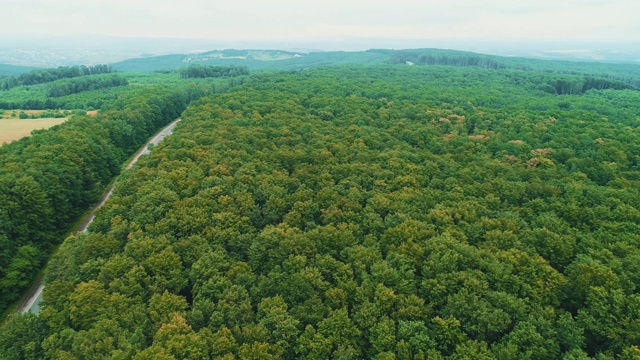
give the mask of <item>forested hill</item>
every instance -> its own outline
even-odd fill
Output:
[[[29,72],[36,69],[36,68],[33,67],[21,66],[5,64],[0,64],[0,77],[5,76],[11,76],[18,75]]]
[[[291,70],[327,65],[352,64],[368,65],[385,63],[389,59],[387,55],[375,52],[345,52],[341,51],[327,52],[314,52],[306,54],[275,50],[223,50],[206,52],[198,54],[179,54],[131,59],[112,64],[113,68],[120,71],[140,71],[138,72],[176,69],[191,64],[230,66],[244,66],[250,69]]]
[[[125,60],[112,65],[115,70],[124,71],[138,71],[142,72],[174,70],[192,64],[222,66],[242,66],[250,69],[295,70],[319,66],[349,64],[370,65],[394,64],[411,65],[435,65],[465,67],[478,67],[488,69],[507,69],[537,72],[550,72],[558,74],[579,75],[592,79],[608,81],[607,87],[621,88],[625,87],[640,88],[640,66],[630,63],[626,64],[533,59],[495,56],[461,51],[434,49],[389,50],[380,49],[373,49],[368,51],[354,52],[321,52],[301,53],[273,50],[229,50],[213,51],[196,54],[178,54]]]
[[[112,198],[100,211],[88,233],[68,238],[50,265],[41,315],[14,317],[0,334],[0,346],[18,358],[251,359],[637,359],[640,340],[640,158],[640,91],[592,89],[578,95],[553,95],[538,89],[555,74],[472,68],[433,67],[349,66],[255,75],[245,84],[190,105],[174,133],[124,175]]]

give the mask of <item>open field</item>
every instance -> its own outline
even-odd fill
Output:
[[[21,138],[30,135],[31,131],[37,129],[49,128],[55,125],[60,124],[67,120],[69,118],[42,118],[40,119],[0,119],[0,144],[7,143]]]

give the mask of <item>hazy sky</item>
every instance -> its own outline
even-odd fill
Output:
[[[390,0],[386,1],[370,0],[230,0],[226,1],[206,0],[0,0],[0,8],[4,15],[0,24],[0,33],[8,34],[22,32],[55,34],[92,33],[138,37],[174,37],[222,40],[291,40],[332,37],[406,38],[456,38],[622,40],[640,41],[640,0]]]

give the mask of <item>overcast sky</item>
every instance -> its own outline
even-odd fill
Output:
[[[370,0],[230,0],[226,1],[206,0],[0,0],[3,15],[0,24],[0,33],[9,34],[22,32],[56,34],[92,33],[136,37],[172,37],[220,40],[293,40],[344,37],[401,38],[407,39],[436,38],[471,39],[475,38],[504,39],[624,40],[640,41],[640,0],[390,0],[386,1]]]

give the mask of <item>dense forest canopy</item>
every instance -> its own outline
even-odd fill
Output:
[[[192,64],[190,65],[179,69],[179,72],[182,78],[197,78],[220,77],[234,77],[244,75],[248,75],[249,71],[247,67],[233,66],[216,66],[210,65],[208,66],[196,64]]]
[[[558,73],[471,67],[383,66],[328,67],[294,72],[256,74],[224,94],[208,96],[189,106],[175,132],[132,169],[123,173],[111,200],[100,210],[88,233],[68,237],[49,266],[41,314],[12,317],[0,332],[0,345],[8,358],[259,359],[447,359],[634,359],[640,354],[640,172],[638,168],[640,149],[640,91],[598,87],[560,95],[546,91],[545,86],[558,79]],[[46,201],[47,193],[43,190],[29,201]],[[116,126],[118,115],[104,124]]]

